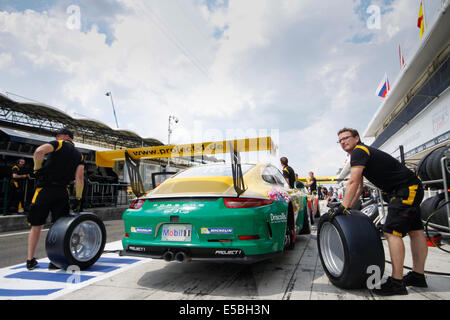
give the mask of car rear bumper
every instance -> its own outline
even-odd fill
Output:
[[[129,256],[158,259],[164,259],[164,254],[169,251],[175,256],[177,253],[182,252],[186,255],[187,260],[199,261],[220,262],[249,263],[253,263],[272,258],[282,253],[282,251],[253,255],[246,255],[242,249],[236,248],[209,248],[187,247],[179,248],[181,247],[157,246],[136,246],[130,245],[124,250],[120,251],[119,256]]]

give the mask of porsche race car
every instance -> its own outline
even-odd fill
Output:
[[[242,164],[239,168],[244,182],[241,192],[236,193],[236,173],[229,164],[214,164],[192,167],[178,173],[166,180],[150,192],[134,200],[123,215],[125,230],[125,236],[122,241],[123,247],[122,255],[146,257],[181,262],[193,260],[223,261],[249,263],[270,258],[294,247],[296,234],[310,234],[310,229],[307,211],[307,196],[299,189],[290,189],[280,171],[271,164],[260,163],[256,164]]]

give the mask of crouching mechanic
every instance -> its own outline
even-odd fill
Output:
[[[373,289],[372,292],[379,295],[407,294],[406,286],[428,287],[423,273],[428,250],[420,214],[420,204],[424,195],[423,188],[420,180],[412,171],[388,154],[375,148],[362,144],[358,132],[354,129],[344,128],[338,132],[338,141],[344,151],[350,153],[350,164],[351,168],[349,180],[346,186],[346,191],[342,204],[338,207],[330,210],[329,215],[331,219],[336,215],[348,213],[347,208],[353,208],[363,189],[363,176],[377,187],[389,195],[388,215],[382,229],[387,240],[392,263],[392,276],[378,289]],[[413,270],[403,277],[403,267],[405,255],[405,249],[403,238],[408,234],[410,238],[413,266]]]
[[[37,180],[35,192],[33,197],[28,220],[32,227],[29,235],[28,244],[28,251],[26,264],[28,269],[31,270],[38,264],[34,256],[42,228],[45,223],[50,212],[52,213],[51,222],[53,223],[61,217],[69,215],[70,207],[68,185],[75,180],[76,200],[73,205],[73,211],[79,213],[84,180],[84,163],[82,154],[75,147],[73,141],[73,133],[67,129],[61,129],[56,134],[56,140],[45,144],[37,148],[34,154],[34,169]],[[47,160],[43,167],[43,163],[45,155],[48,155]],[[57,267],[50,263],[49,268],[53,269]]]

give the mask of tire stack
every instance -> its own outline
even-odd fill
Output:
[[[450,156],[450,144],[436,149],[422,158],[419,163],[417,169],[417,173],[422,181],[442,180],[443,176],[441,163],[441,159],[445,156]],[[437,229],[441,226],[448,229],[448,223],[447,212],[445,204],[445,190],[434,196],[424,200],[421,205],[421,216],[423,221],[427,221],[429,217],[433,214],[429,221],[430,223],[434,224]],[[434,190],[440,190],[444,189],[444,181],[435,183],[427,184],[426,187]],[[446,161],[445,164],[447,186],[450,186],[450,161]],[[446,229],[441,229],[442,231],[446,231]]]
[[[443,192],[431,197],[426,199],[422,202],[421,207],[421,217],[423,221],[427,221],[431,214],[433,214],[429,222],[435,225],[434,228],[444,231],[448,228],[448,221],[446,208],[445,201],[445,193]],[[444,229],[438,227],[442,226]]]
[[[432,152],[423,157],[420,161],[417,168],[417,174],[422,181],[426,181],[437,180],[443,179],[441,163],[441,159],[447,154],[448,156],[450,152],[450,145],[442,147],[436,149]],[[446,175],[447,184],[450,185],[450,161],[446,161]],[[434,183],[429,185],[430,188],[435,189],[443,189],[443,183],[441,182],[439,183]]]

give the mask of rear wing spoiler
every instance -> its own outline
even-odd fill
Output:
[[[140,159],[152,159],[211,154],[230,153],[233,177],[233,184],[238,197],[246,190],[243,179],[239,152],[262,151],[270,151],[271,155],[275,154],[277,146],[275,145],[270,137],[265,137],[261,138],[249,138],[245,139],[182,145],[171,146],[149,147],[135,148],[107,151],[96,151],[96,162],[97,166],[106,167],[113,167],[115,161],[125,161],[127,164],[128,174],[130,179],[132,190],[136,197],[142,197],[146,192],[139,171]]]
[[[272,137],[263,137],[259,138],[251,138],[231,140],[215,142],[209,142],[178,145],[163,146],[134,148],[96,152],[96,165],[102,167],[114,167],[114,161],[126,161],[125,150],[131,158],[136,160],[147,159],[155,159],[177,157],[187,157],[197,155],[218,154],[229,153],[231,145],[236,152],[269,151],[273,156],[276,152],[277,147],[273,142]]]

